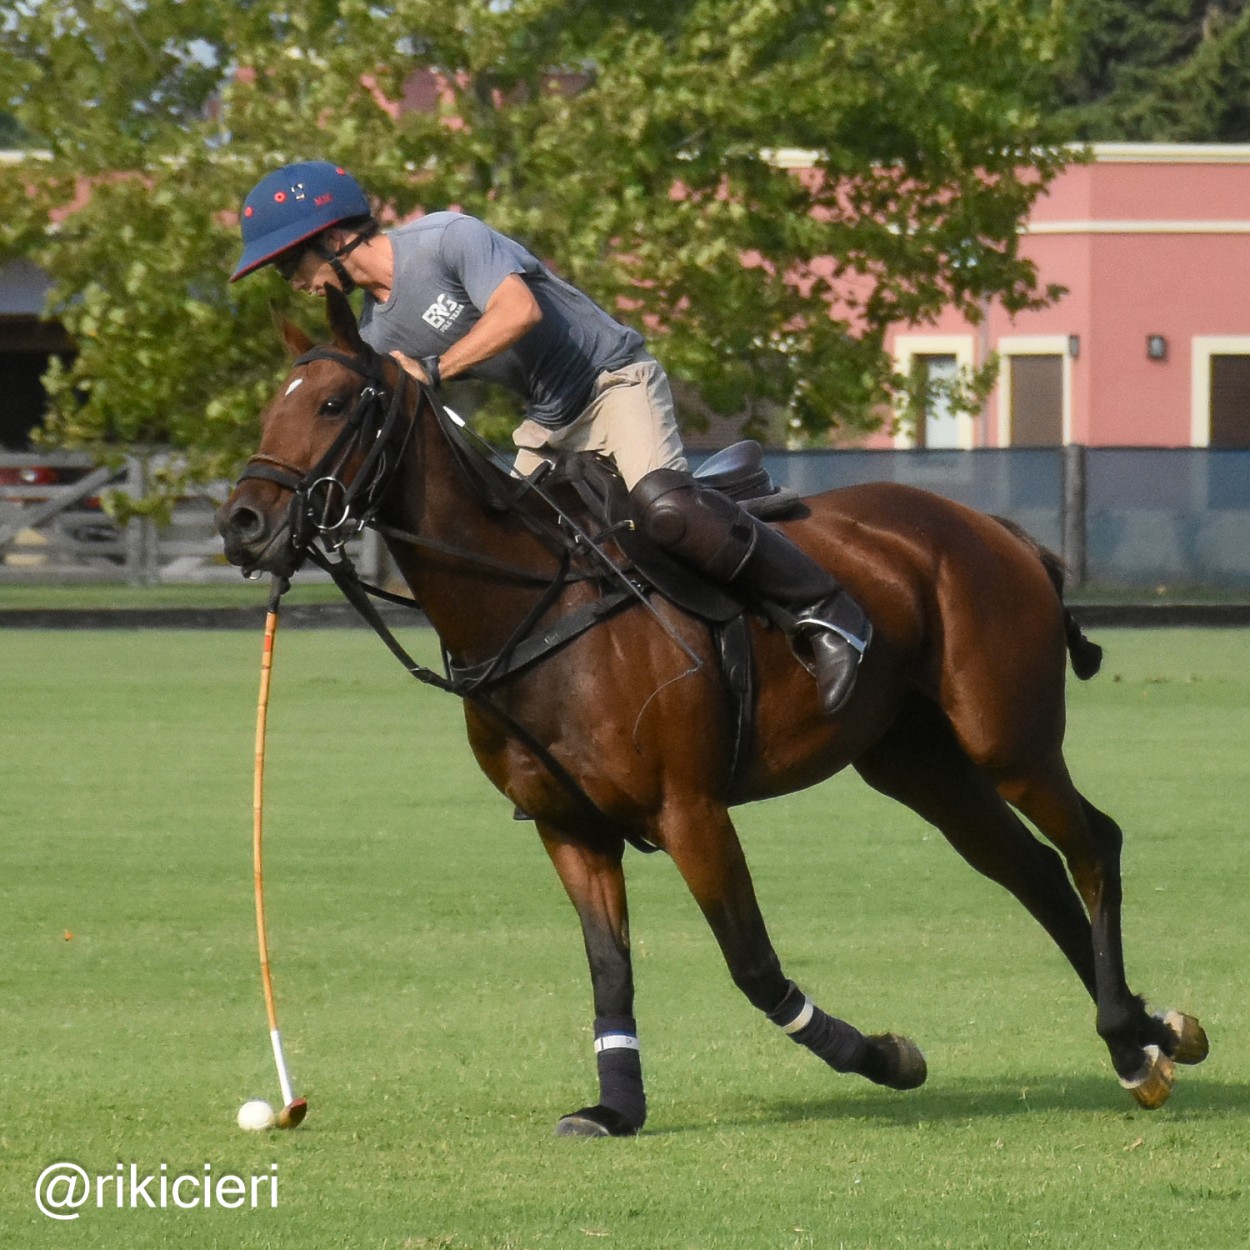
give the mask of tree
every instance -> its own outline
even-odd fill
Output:
[[[890,322],[929,320],[946,304],[976,317],[990,298],[1018,310],[1046,297],[1017,246],[1017,226],[1067,158],[1044,103],[1066,30],[1049,6],[1032,0],[657,0],[466,0],[454,6],[432,0],[292,0],[274,5],[253,0],[22,0],[1,28],[0,103],[48,149],[0,187],[0,254],[29,254],[56,279],[53,309],[81,348],[73,366],[52,372],[50,438],[100,449],[153,443],[186,449],[197,475],[226,475],[254,439],[255,418],[281,367],[268,303],[291,307],[294,298],[270,275],[226,286],[238,249],[235,212],[247,188],[275,163],[317,155],[342,160],[396,214],[455,204],[516,235],[607,306],[645,328],[668,368],[724,411],[765,400],[786,406],[797,429],[867,428],[899,387],[881,347]],[[423,70],[438,89],[430,107],[399,111],[405,83]],[[811,152],[810,170],[789,168],[783,152]]]
[[[1080,31],[1069,60],[1058,62],[1057,91],[1065,120],[1080,139],[1193,142],[1250,142],[1250,7],[1245,0],[1074,0],[1072,21]]]

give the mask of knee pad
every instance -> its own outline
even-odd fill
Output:
[[[691,509],[696,488],[689,475],[676,470],[662,468],[649,473],[637,482],[630,493],[631,507],[635,523],[648,538],[666,548],[678,544],[686,535],[688,528],[688,514]]]
[[[635,522],[646,537],[718,581],[728,582],[739,572],[754,548],[757,536],[753,519],[724,494],[698,485],[686,472],[658,468],[642,478],[631,491],[631,503]]]

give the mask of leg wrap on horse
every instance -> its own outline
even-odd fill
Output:
[[[631,1017],[597,1017],[595,1021],[595,1047],[600,1089],[600,1105],[618,1113],[637,1131],[646,1120],[646,1101],[635,1019]]]
[[[647,538],[716,581],[734,587],[754,598],[776,604],[794,616],[791,634],[801,660],[817,678],[824,712],[830,716],[840,711],[851,695],[860,660],[871,639],[871,626],[862,610],[831,574],[774,528],[753,517],[726,496],[695,481],[689,473],[664,468],[647,474],[630,492],[635,521]]]
[[[815,1005],[793,982],[789,982],[789,989],[780,1006],[767,1014],[769,1020],[776,1024],[796,1042],[805,1046],[837,1071],[846,1073],[859,1071],[867,1050],[867,1040],[853,1025],[828,1015]]]

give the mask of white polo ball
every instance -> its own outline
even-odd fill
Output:
[[[276,1119],[274,1110],[267,1101],[257,1099],[246,1102],[240,1107],[236,1118],[239,1128],[250,1131],[260,1131],[269,1129],[273,1127]]]

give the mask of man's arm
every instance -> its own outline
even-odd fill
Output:
[[[513,273],[504,278],[489,299],[480,319],[463,337],[452,344],[438,360],[438,369],[442,380],[448,380],[495,356],[513,345],[542,320],[542,313],[537,301],[520,274]],[[396,349],[390,353],[408,374],[427,385],[431,380],[421,363]]]

